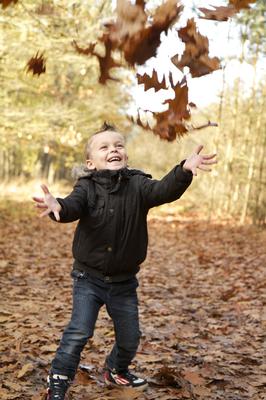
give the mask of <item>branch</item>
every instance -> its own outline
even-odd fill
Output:
[[[203,129],[210,126],[217,127],[218,127],[218,124],[215,122],[207,121],[209,122],[202,125],[196,127],[196,126],[191,125],[188,130],[190,131]]]

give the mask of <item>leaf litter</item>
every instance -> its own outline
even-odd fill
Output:
[[[105,311],[101,310],[94,337],[88,343],[82,355],[81,365],[69,395],[69,399],[174,400],[178,399],[245,400],[263,400],[265,385],[265,364],[263,360],[263,344],[265,329],[263,325],[263,307],[265,303],[265,294],[263,280],[266,257],[264,249],[266,232],[251,226],[237,227],[232,224],[207,223],[189,214],[185,217],[164,219],[154,216],[149,219],[150,240],[148,257],[139,274],[140,287],[139,294],[142,338],[138,353],[132,366],[139,375],[148,377],[149,387],[145,393],[137,393],[131,390],[119,391],[106,388],[103,381],[102,372],[105,357],[112,345],[114,338],[112,324]],[[62,332],[70,317],[71,309],[71,245],[75,224],[54,225],[52,221],[41,219],[27,210],[33,207],[28,203],[21,203],[19,210],[14,202],[16,209],[15,217],[6,209],[0,206],[1,220],[1,261],[1,322],[2,328],[0,342],[1,360],[0,371],[1,377],[0,396],[2,400],[16,399],[35,400],[44,398],[47,373]]]

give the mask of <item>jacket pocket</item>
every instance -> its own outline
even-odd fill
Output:
[[[89,222],[92,228],[98,227],[104,220],[105,203],[105,199],[102,197],[98,197],[96,202],[94,206],[88,207],[88,216]]]

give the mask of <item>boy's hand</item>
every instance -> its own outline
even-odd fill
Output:
[[[37,203],[36,206],[38,208],[45,209],[45,211],[39,215],[41,216],[39,217],[43,217],[47,215],[52,211],[57,221],[61,221],[60,220],[59,212],[61,211],[61,206],[59,203],[52,195],[49,191],[48,187],[42,183],[41,187],[44,193],[44,197],[42,198],[37,197],[33,197],[33,200]]]
[[[199,154],[203,148],[203,145],[198,145],[195,151],[192,155],[188,157],[183,165],[183,169],[186,170],[191,171],[194,176],[198,175],[197,174],[197,168],[204,171],[210,171],[212,170],[206,166],[217,163],[217,162],[216,158],[215,160],[216,154],[202,155]]]

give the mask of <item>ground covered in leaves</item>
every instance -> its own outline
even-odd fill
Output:
[[[265,246],[266,232],[253,227],[236,227],[231,223],[207,223],[188,215],[184,217],[152,217],[149,222],[150,240],[148,257],[139,275],[140,285],[139,291],[142,337],[140,348],[133,365],[137,373],[149,379],[149,389],[141,395],[131,390],[121,391],[106,389],[101,376],[103,361],[114,340],[112,325],[103,308],[100,314],[94,337],[83,352],[82,363],[86,365],[86,370],[79,370],[68,399],[82,400],[113,399],[127,400],[138,399],[144,400],[215,399],[228,400],[265,399],[265,363],[263,366],[263,301],[265,297],[263,278],[266,263]],[[71,310],[71,246],[74,224],[57,224],[47,219],[40,220],[32,210],[32,205],[28,203],[5,202],[0,204],[0,223],[1,309],[0,318],[2,329],[0,346],[1,356],[0,374],[1,378],[0,396],[1,400],[12,399],[35,400],[44,398],[46,375],[63,328],[69,319]]]

